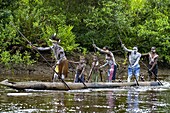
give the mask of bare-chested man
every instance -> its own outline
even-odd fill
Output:
[[[157,79],[158,74],[157,76],[158,70],[158,58],[159,56],[156,52],[156,47],[151,47],[151,52],[144,54],[141,55],[144,56],[148,56],[149,60],[148,70],[149,69],[148,71],[149,75],[149,81],[150,81],[152,76],[154,76],[154,80],[156,81]]]

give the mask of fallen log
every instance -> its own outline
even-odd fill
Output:
[[[11,82],[7,80],[4,80],[0,82],[0,85],[6,86],[14,89],[21,90],[29,89],[38,90],[68,90],[68,89],[63,83],[59,82],[44,82],[34,81],[18,82]],[[102,82],[90,83],[86,83],[86,88],[82,83],[78,83],[68,82],[67,83],[71,90],[75,90],[91,88],[112,88],[128,86],[137,86],[136,82],[110,82],[112,83],[108,82]],[[160,86],[159,82],[152,82],[149,81],[145,82],[139,82],[139,86]]]

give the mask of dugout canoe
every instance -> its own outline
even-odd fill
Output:
[[[0,82],[0,85],[6,86],[14,89],[21,90],[29,89],[38,90],[68,90],[68,86],[67,88],[62,82],[42,82],[34,81],[18,82],[11,82],[7,80],[4,80]],[[70,88],[71,90],[75,90],[91,88],[112,88],[128,86],[137,86],[136,83],[137,82],[111,82],[113,83],[105,82],[89,83],[85,83],[85,85],[82,83],[76,83],[70,82],[66,82],[66,83]],[[151,81],[153,82],[145,81],[147,82],[138,82],[139,84],[139,86],[160,86],[160,83],[159,82],[155,82]]]

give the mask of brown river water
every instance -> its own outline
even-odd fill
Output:
[[[20,91],[3,86],[0,85],[0,112],[3,113],[60,113],[155,113],[157,112],[162,113],[166,113],[170,112],[170,76],[163,76],[161,80],[164,86],[140,86],[126,87],[107,89],[106,88],[100,89],[94,89],[72,90],[68,91],[38,90],[30,90]],[[49,81],[49,77],[41,76],[35,75],[37,76],[29,75],[0,75],[0,80],[8,79],[14,81]]]

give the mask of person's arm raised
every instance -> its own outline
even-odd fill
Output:
[[[126,48],[124,44],[122,44],[123,49],[128,52],[132,52],[132,50]]]
[[[109,51],[106,51],[98,47],[94,44],[93,43],[93,47],[97,49],[99,51],[103,53],[110,54]]]
[[[50,50],[51,49],[51,45],[50,47],[36,47],[37,50],[43,51]]]

